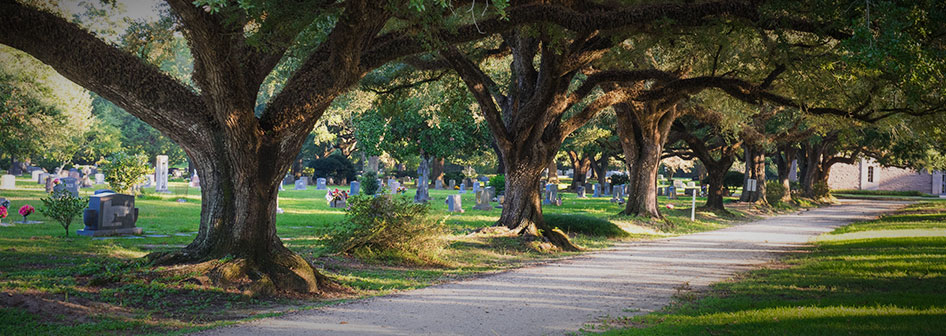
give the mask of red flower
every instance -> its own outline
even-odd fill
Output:
[[[27,204],[27,205],[22,206],[18,211],[20,215],[25,217],[35,212],[35,208]]]
[[[7,217],[7,208],[3,206],[0,206],[0,219]]]

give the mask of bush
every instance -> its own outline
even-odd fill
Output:
[[[151,170],[146,156],[141,154],[130,154],[123,152],[119,152],[112,155],[107,159],[100,162],[100,167],[111,189],[119,193],[127,194],[131,194],[137,186],[145,181],[145,177]]]
[[[820,182],[812,184],[812,196],[815,198],[824,198],[830,196],[830,188],[826,182]]]
[[[778,205],[781,203],[781,199],[786,190],[780,182],[775,180],[770,180],[772,181],[767,181],[765,186],[766,190],[766,197],[767,201],[773,205]]]
[[[445,184],[449,184],[450,179],[451,180],[455,180],[456,184],[459,185],[464,180],[466,176],[461,172],[445,172],[443,178],[445,182]]]
[[[48,198],[41,199],[45,207],[38,210],[44,215],[57,221],[65,230],[65,235],[69,236],[69,227],[76,216],[82,213],[86,204],[80,197],[73,197],[69,191],[63,189],[51,193]]]
[[[331,177],[337,182],[342,180],[351,181],[355,179],[356,173],[354,166],[348,158],[336,153],[325,158],[314,160],[309,163],[309,167],[313,169],[312,176],[316,178],[326,178]]]
[[[429,204],[417,204],[405,197],[382,196],[374,197],[359,195],[349,198],[349,208],[345,221],[334,227],[327,242],[331,249],[339,253],[349,253],[362,259],[386,261],[405,264],[427,265],[441,263],[439,255],[448,242],[443,238],[446,233],[445,222],[434,220],[429,216]]]
[[[377,173],[370,171],[363,174],[359,179],[360,183],[360,187],[366,195],[373,195],[380,190],[380,186],[377,180]]]
[[[505,188],[506,184],[505,183],[505,179],[504,175],[500,174],[494,176],[490,178],[487,184],[490,187],[494,187],[496,195],[504,195]]]
[[[734,193],[737,188],[742,186],[744,182],[745,174],[742,172],[732,171],[728,171],[725,176],[723,183],[725,187],[729,189],[730,194]]]
[[[551,227],[556,227],[567,233],[578,233],[593,236],[612,238],[628,237],[630,234],[611,222],[600,218],[584,215],[550,214],[544,214],[543,216],[547,224]]]
[[[611,181],[611,185],[620,185],[627,184],[629,181],[629,177],[625,174],[614,174],[610,176]]]

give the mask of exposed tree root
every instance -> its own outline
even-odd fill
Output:
[[[275,255],[263,262],[255,262],[251,259],[239,257],[227,257],[204,261],[194,260],[193,254],[183,251],[154,253],[145,256],[154,265],[178,266],[174,271],[178,273],[200,274],[190,280],[201,284],[236,289],[252,296],[321,296],[331,293],[339,293],[350,292],[350,289],[336,283],[320,273],[307,261],[297,254],[287,251]]]

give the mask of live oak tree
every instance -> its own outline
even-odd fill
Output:
[[[194,241],[179,252],[151,255],[155,263],[166,264],[204,262],[226,257],[227,262],[202,264],[212,280],[223,285],[247,284],[249,290],[266,292],[272,290],[312,293],[321,292],[326,282],[305,259],[287,249],[275,233],[275,207],[277,187],[311,130],[333,99],[356,83],[365,73],[399,57],[424,51],[433,35],[441,43],[458,43],[482,37],[477,31],[500,32],[523,22],[537,22],[549,20],[542,12],[554,6],[537,4],[505,8],[506,20],[497,14],[476,23],[443,29],[450,10],[431,4],[422,12],[405,2],[347,1],[307,1],[291,5],[262,2],[247,7],[207,0],[201,8],[186,0],[168,0],[177,27],[183,34],[194,60],[193,88],[169,76],[141,58],[101,40],[59,16],[13,0],[1,0],[0,5],[0,43],[19,49],[46,63],[67,78],[118,105],[181,145],[201,175],[202,208],[198,234]],[[283,88],[257,113],[257,100],[262,83],[290,50],[306,50]],[[419,21],[430,25],[418,30]],[[435,20],[421,20],[427,14]]]
[[[570,18],[567,22],[556,22],[560,26],[538,25],[520,26],[502,34],[502,43],[511,50],[511,60],[508,64],[508,81],[497,80],[457,47],[446,48],[440,53],[465,82],[476,99],[485,118],[504,162],[506,185],[506,195],[501,216],[497,224],[517,234],[528,236],[541,236],[563,249],[570,250],[577,249],[562,232],[547,226],[543,219],[539,195],[541,174],[552,162],[566,137],[586,123],[600,111],[624,99],[624,90],[611,90],[595,97],[589,102],[584,101],[601,84],[625,80],[612,76],[609,71],[597,75],[591,65],[625,37],[612,29],[621,28],[634,30],[661,20],[679,20],[688,25],[727,15],[751,15],[753,8],[749,5],[737,2],[713,2],[694,4],[665,4],[612,7],[588,2],[561,11]]]
[[[725,210],[723,199],[726,193],[725,176],[736,160],[738,152],[741,148],[742,142],[724,123],[724,117],[719,113],[701,106],[694,106],[698,111],[677,120],[671,128],[670,139],[678,139],[684,146],[677,147],[674,143],[667,151],[667,155],[676,155],[686,158],[698,158],[707,171],[707,200],[703,208],[711,210]]]

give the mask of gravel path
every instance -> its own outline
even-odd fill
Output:
[[[652,312],[668,304],[677,287],[687,283],[696,290],[772,260],[780,254],[795,250],[815,236],[850,222],[868,219],[908,204],[904,202],[857,200],[844,202],[840,205],[785,215],[714,231],[644,242],[625,243],[606,250],[540,266],[523,268],[477,279],[435,286],[394,295],[368,299],[207,331],[205,335],[559,335],[575,331],[602,316],[619,316]]]

